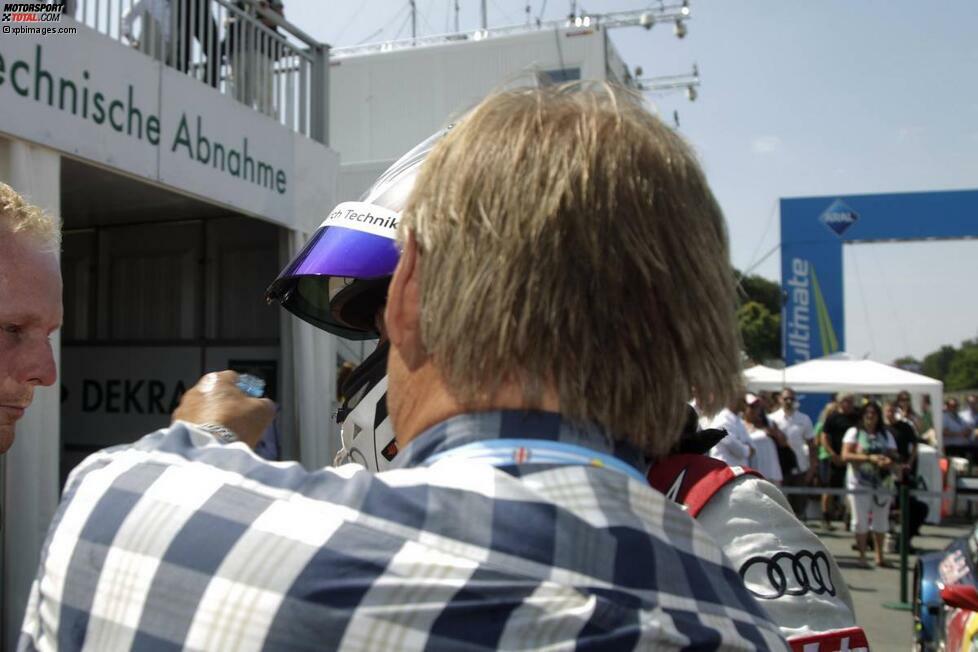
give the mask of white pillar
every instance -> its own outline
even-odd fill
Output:
[[[337,347],[336,338],[289,314],[287,321],[291,326],[290,347],[283,347],[283,356],[291,348],[292,362],[292,405],[295,416],[294,423],[298,434],[299,460],[307,469],[313,470],[330,465],[339,446],[338,429],[335,424],[333,414],[336,408],[336,369]],[[289,233],[289,260],[305,245],[306,237],[301,233],[293,231]]]
[[[51,387],[36,390],[33,403],[17,426],[15,443],[3,459],[4,466],[2,496],[4,521],[1,535],[3,543],[2,586],[2,649],[14,649],[30,587],[36,573],[40,549],[59,497],[58,483],[60,446],[60,384],[56,383]],[[9,184],[30,202],[55,215],[60,215],[60,155],[51,150],[21,141],[0,139],[0,179]],[[60,368],[60,332],[51,339],[56,363]]]

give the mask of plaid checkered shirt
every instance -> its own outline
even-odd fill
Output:
[[[457,416],[427,430],[399,455],[397,468],[374,476],[356,464],[310,472],[295,463],[266,463],[241,444],[226,445],[182,422],[146,436],[133,445],[108,449],[88,458],[72,472],[44,545],[19,644],[19,650],[473,650],[788,649],[780,634],[704,530],[668,499],[623,472],[597,466],[526,463],[494,465],[452,454],[451,450],[473,442],[514,438],[563,442],[610,454],[641,468],[640,458],[612,448],[601,431],[572,425],[553,413],[502,411]]]

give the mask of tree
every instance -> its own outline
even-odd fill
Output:
[[[944,381],[951,366],[952,361],[958,352],[953,346],[945,345],[938,350],[925,356],[922,365],[922,373],[933,378]]]
[[[766,306],[756,301],[747,301],[738,308],[737,313],[738,324],[746,354],[752,360],[759,363],[767,360],[779,358],[781,354],[780,337],[780,315],[771,313]]]
[[[741,276],[735,269],[735,274],[738,284],[738,295],[743,302],[752,301],[760,303],[771,313],[775,315],[781,315],[783,296],[781,287],[778,283],[757,275]]]
[[[921,361],[912,356],[908,355],[897,359],[892,363],[895,367],[916,373],[921,373],[922,367]]]
[[[781,322],[782,290],[778,283],[757,275],[741,276],[739,271],[734,270],[737,287],[739,307],[737,313],[738,323],[745,351],[749,358],[759,363],[768,360],[781,358]]]
[[[945,388],[951,391],[978,388],[978,346],[968,346],[958,351],[951,362],[945,381]]]

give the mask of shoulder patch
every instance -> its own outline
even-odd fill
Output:
[[[758,472],[746,467],[732,467],[719,460],[698,454],[678,454],[668,456],[657,462],[650,469],[647,476],[651,486],[671,500],[680,504],[694,519],[712,497],[732,480],[745,474],[762,477]]]

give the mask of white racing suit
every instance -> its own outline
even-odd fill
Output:
[[[835,652],[839,650],[869,650],[864,631],[856,625],[850,593],[836,562],[817,537],[797,519],[781,491],[753,470],[731,466],[703,455],[673,454],[656,463],[649,471],[650,484],[669,498],[681,504],[711,535],[738,570],[748,589],[762,603],[796,652]]]
[[[386,366],[389,344],[383,341],[353,372],[340,389],[346,397],[337,413],[337,420],[341,425],[341,447],[334,459],[334,465],[339,466],[346,463],[358,463],[374,473],[388,470],[398,451],[391,423],[388,415],[386,398],[388,385]]]

